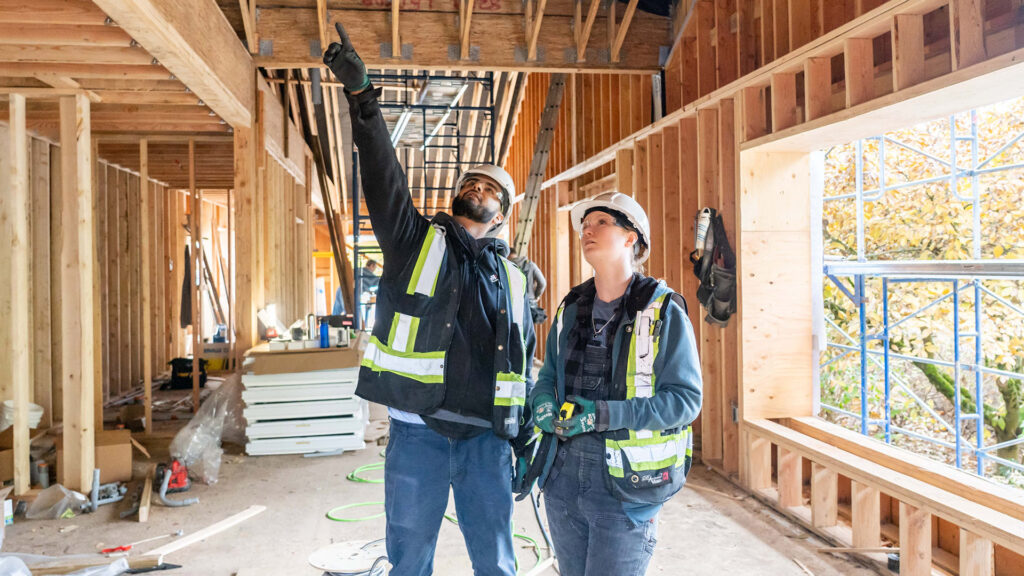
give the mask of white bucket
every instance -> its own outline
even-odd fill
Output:
[[[7,400],[2,403],[2,410],[0,410],[0,430],[3,430],[13,425],[15,414],[15,406],[13,400]],[[37,428],[43,416],[44,411],[43,407],[33,403],[29,403],[28,417],[29,428]]]

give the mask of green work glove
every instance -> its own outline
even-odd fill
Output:
[[[604,402],[597,402],[576,396],[569,396],[567,400],[576,404],[580,408],[577,414],[567,420],[558,419],[554,421],[556,432],[560,437],[566,438],[595,431],[600,432],[607,430],[608,424],[605,418],[598,417],[602,414],[607,414],[607,409],[601,410],[598,406]]]
[[[351,93],[359,92],[367,88],[370,84],[365,65],[354,49],[344,28],[340,23],[336,23],[336,28],[341,42],[332,42],[324,54],[323,59],[324,64],[329,67],[336,77],[345,87]]]
[[[512,482],[512,492],[517,493],[522,492],[524,487],[526,474],[529,469],[530,461],[524,456],[519,456],[516,460],[514,475]]]
[[[533,419],[535,426],[544,432],[550,434],[554,434],[554,427],[553,422],[556,409],[554,398],[549,394],[539,394],[534,398],[533,405]]]

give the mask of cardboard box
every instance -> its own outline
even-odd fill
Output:
[[[101,469],[100,484],[131,481],[132,476],[132,464],[133,450],[131,442],[131,432],[127,430],[97,431],[95,439],[95,468]],[[57,473],[58,483],[63,477],[63,453],[62,438],[58,437],[56,445],[57,449]]]
[[[10,427],[0,432],[0,482],[13,481],[14,473],[13,427]],[[46,431],[45,430],[35,429],[30,429],[28,437],[33,438]]]
[[[360,366],[363,354],[356,347],[344,348],[333,348],[271,351],[268,345],[263,344],[247,351],[247,355],[254,359],[251,369],[254,375],[298,373],[313,371],[340,369]]]

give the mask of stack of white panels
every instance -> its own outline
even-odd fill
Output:
[[[244,415],[247,421],[246,433],[248,437],[246,452],[251,455],[290,454],[365,449],[363,438],[368,415],[368,407],[365,401],[355,396],[358,367],[336,369],[274,374],[245,373],[242,377],[244,389],[242,396],[245,403]]]

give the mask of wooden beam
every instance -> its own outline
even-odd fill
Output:
[[[713,33],[715,14],[714,3],[709,0],[698,0],[695,6],[694,18],[696,29],[696,47],[697,55],[696,67],[698,96],[703,96],[712,92],[717,88],[717,74],[716,69],[717,55],[715,50]]]
[[[600,4],[599,0],[590,0],[588,11],[582,30],[578,34],[576,41],[577,51],[577,62],[586,62],[586,51],[596,18],[598,10]]]
[[[757,492],[767,489],[771,487],[771,444],[768,440],[746,432],[747,442],[747,449],[745,453],[747,459],[746,468],[747,480],[746,485],[751,490]]]
[[[848,38],[844,43],[844,62],[846,86],[846,104],[847,108],[866,102],[874,97],[874,73],[872,40],[868,38]]]
[[[94,463],[94,351],[92,310],[94,283],[93,273],[92,176],[92,159],[90,116],[90,102],[85,96],[61,97],[61,158],[62,168],[61,207],[62,225],[65,231],[61,254],[63,274],[61,304],[63,386],[63,435],[64,455],[62,484],[69,489],[88,492],[91,486]]]
[[[469,58],[470,46],[470,33],[474,7],[474,0],[459,0],[459,4],[462,11],[460,21],[460,60],[466,60]]]
[[[79,64],[141,65],[151,65],[153,57],[143,49],[138,47],[82,46],[75,46],[71,48],[65,46],[27,45],[0,43],[0,62]]]
[[[537,0],[536,13],[531,16],[531,26],[528,38],[527,51],[527,61],[535,61],[537,57],[537,44],[539,38],[547,0]]]
[[[750,140],[765,135],[768,130],[767,106],[765,100],[763,87],[753,86],[742,89],[743,98],[743,125],[742,136],[744,141]]]
[[[399,24],[401,0],[391,0],[391,22],[392,44],[391,57],[397,59],[401,57],[401,46],[400,29]]]
[[[243,30],[247,48],[250,53],[254,54],[258,52],[258,48],[255,28],[255,4],[256,0],[239,0],[239,5],[243,27]]]
[[[252,60],[214,0],[182,0],[172,3],[155,0],[96,0],[96,4],[169,70],[232,126],[250,126],[255,92]]]
[[[148,64],[144,65],[66,63],[12,62],[0,62],[0,76],[26,78],[36,78],[67,79],[71,78],[80,79],[94,78],[109,79],[168,80],[173,78],[171,73],[164,66]],[[77,83],[62,82],[61,87],[78,87]]]
[[[930,512],[900,501],[899,512],[900,576],[932,576],[932,520]]]
[[[897,91],[919,83],[925,79],[925,62],[924,19],[922,15],[906,14],[894,15],[892,27],[893,89]]]
[[[19,44],[41,46],[58,46],[105,47],[130,47],[132,43],[132,38],[122,30],[115,26],[70,24],[51,24],[44,26],[32,26],[21,24],[0,24],[0,44]]]
[[[880,546],[880,494],[878,488],[866,485],[854,480],[851,484],[852,534],[853,547],[868,548]]]
[[[453,12],[406,10],[402,16],[403,42],[416,47],[411,59],[402,61],[401,68],[414,70],[431,69],[492,72],[515,71],[569,72],[606,70],[634,74],[646,73],[660,70],[660,47],[649,38],[664,38],[670,25],[670,20],[638,11],[622,46],[622,60],[614,63],[584,56],[583,62],[579,60],[580,43],[566,32],[573,22],[574,15],[556,15],[546,8],[538,42],[546,51],[543,61],[528,62],[523,55],[525,42],[508,42],[506,38],[523,38],[523,15],[484,11],[477,7],[470,17],[471,29],[452,27]],[[261,43],[273,44],[273,54],[255,57],[256,64],[267,69],[306,68],[320,64],[320,57],[311,54],[308,39],[299,30],[316,29],[315,11],[310,9],[261,7],[260,14]],[[369,68],[395,68],[395,62],[386,51],[382,58],[379,50],[371,48],[391,41],[390,10],[346,10],[330,11],[330,20],[343,22],[351,39]],[[604,27],[592,28],[588,38],[594,45],[611,46]],[[458,46],[460,56],[464,39],[467,52],[471,45],[474,59],[451,59],[448,50],[449,46]]]
[[[987,539],[962,528],[958,531],[960,538],[959,558],[960,562],[959,571],[960,576],[992,576],[995,572],[994,552],[993,543]]]
[[[986,59],[983,5],[982,0],[950,0],[949,6],[952,70],[957,70],[980,62]]]
[[[796,84],[796,73],[779,73],[773,75],[771,79],[771,100],[772,108],[771,112],[772,124],[772,130],[776,131],[794,126],[799,123],[797,103]]]
[[[44,410],[42,427],[51,427],[54,422],[53,405],[54,377],[60,375],[59,367],[53,360],[51,337],[52,333],[51,301],[51,265],[58,253],[54,248],[51,238],[51,191],[57,184],[51,177],[51,143],[35,139],[32,144],[31,179],[31,216],[32,280],[33,285],[41,288],[33,290],[32,328],[34,332],[33,339],[33,373],[34,387],[33,402],[42,406]]]
[[[633,184],[633,151],[629,149],[624,149],[617,152],[615,164],[616,183],[615,185],[616,191],[631,197],[634,195]]]
[[[31,303],[30,280],[30,257],[29,226],[30,210],[28,153],[29,145],[26,129],[26,101],[24,96],[12,93],[10,100],[9,133],[9,184],[10,204],[9,213],[1,216],[10,219],[10,230],[11,270],[7,271],[13,278],[11,293],[10,329],[12,396],[15,407],[13,427],[14,471],[15,495],[25,494],[30,488],[30,470],[28,408],[32,384],[32,351],[33,341],[30,320]]]
[[[837,516],[838,476],[836,472],[816,462],[812,462],[811,485],[811,503],[812,525],[816,527],[831,527],[837,525]]]
[[[202,322],[203,282],[203,253],[201,217],[202,190],[196,187],[195,180],[195,142],[189,141],[189,183],[190,215],[189,220],[191,249],[189,265],[192,273],[190,290],[192,291],[192,389],[193,413],[197,412],[200,404],[200,382],[202,331],[201,326]]]
[[[611,52],[611,62],[620,62],[620,53],[627,34],[628,30],[636,12],[638,0],[630,0],[627,6],[622,20],[618,26]],[[612,0],[613,5],[617,0]]]
[[[805,63],[804,74],[804,83],[805,115],[808,121],[831,113],[832,107],[831,61],[828,57],[809,58]]]
[[[326,0],[316,0],[317,26],[318,34],[320,45],[320,53],[326,52],[328,45],[329,32],[327,22],[327,4]]]
[[[784,508],[803,506],[802,485],[802,459],[799,453],[794,452],[780,446],[777,450],[777,480],[779,499],[779,507]]]
[[[149,176],[148,140],[144,139],[139,143],[140,165],[139,175],[140,183],[141,271],[141,329],[142,351],[142,374],[144,390],[144,407],[145,429],[147,434],[152,434],[152,345],[151,320],[153,312],[152,308],[150,268],[150,230],[151,192]]]

